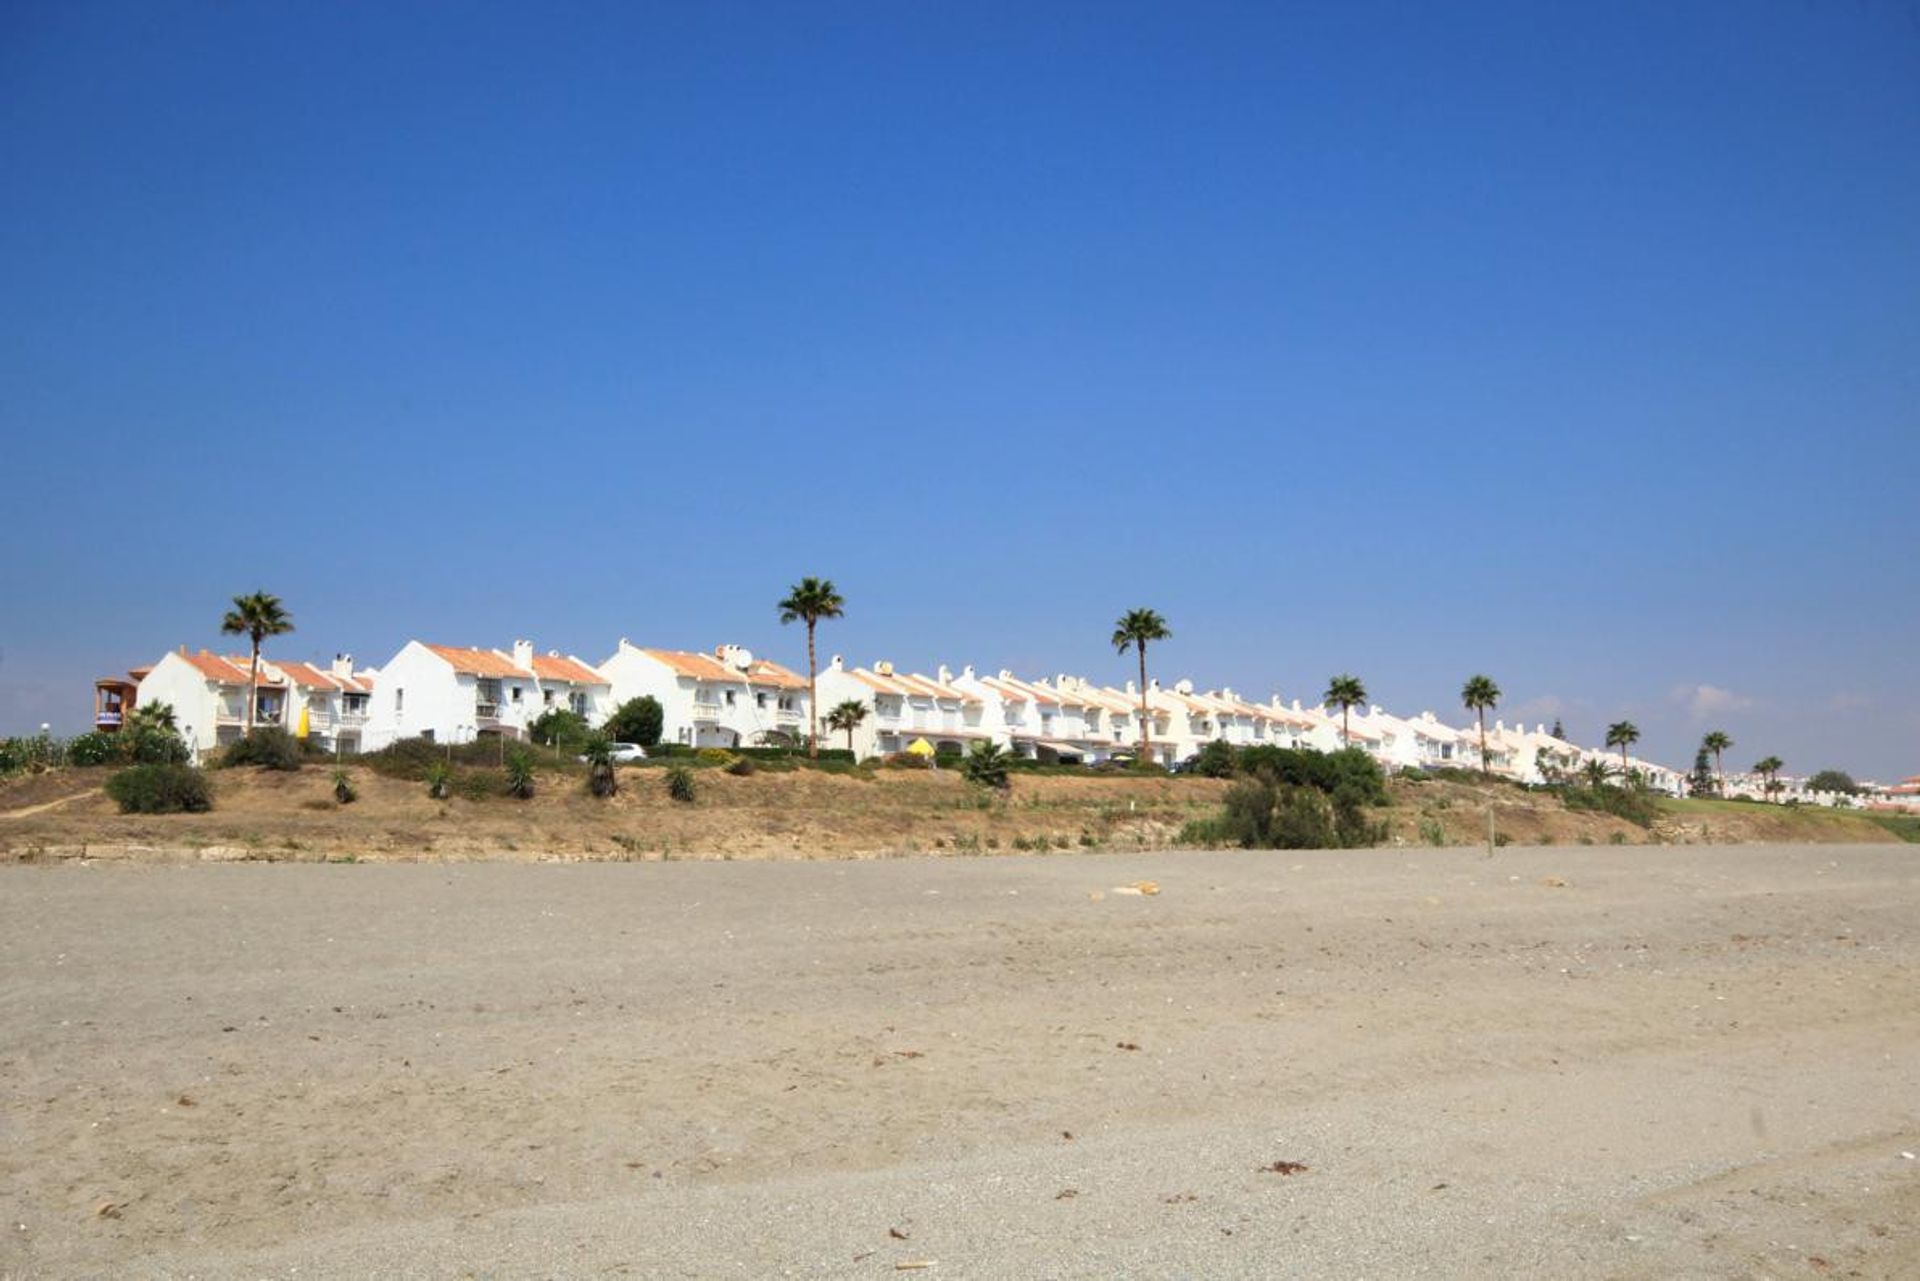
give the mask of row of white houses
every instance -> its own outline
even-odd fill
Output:
[[[663,706],[664,741],[694,746],[746,747],[805,735],[809,726],[807,678],[734,644],[700,652],[637,647],[623,637],[611,656],[597,664],[516,640],[507,650],[409,642],[380,668],[357,668],[348,654],[324,668],[262,656],[253,723],[280,725],[330,751],[351,754],[414,736],[458,744],[489,735],[523,738],[541,714],[564,707],[598,726],[623,702],[647,694]],[[1115,688],[1063,673],[1036,679],[941,666],[931,675],[902,672],[886,661],[855,667],[836,655],[817,675],[823,741],[865,757],[900,752],[922,740],[938,752],[959,752],[988,739],[1027,757],[1096,763],[1138,751],[1143,698],[1133,681]],[[1453,727],[1429,711],[1404,719],[1376,705],[1340,712],[1276,696],[1258,702],[1227,688],[1202,691],[1185,679],[1170,685],[1150,681],[1144,701],[1153,758],[1171,765],[1212,742],[1335,750],[1351,744],[1393,768],[1482,766],[1482,734],[1477,726]],[[96,682],[96,724],[110,730],[133,705],[165,701],[196,755],[244,734],[250,659],[182,648],[128,675]],[[1497,718],[1484,730],[1485,764],[1490,770],[1529,783],[1573,773],[1595,758],[1620,767],[1618,751],[1583,747]],[[1626,762],[1658,790],[1681,794],[1683,773],[1631,756]],[[857,701],[867,714],[845,738],[824,724],[832,708]]]

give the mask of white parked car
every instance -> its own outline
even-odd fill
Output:
[[[638,744],[617,742],[610,745],[612,762],[616,764],[631,763],[647,759],[647,754],[644,748]],[[577,757],[578,762],[586,763],[588,758],[584,755]]]

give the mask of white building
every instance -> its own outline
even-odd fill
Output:
[[[432,645],[412,640],[381,668],[374,684],[364,740],[368,750],[376,750],[402,738],[419,737],[450,743],[468,742],[487,734],[523,739],[533,722],[550,707],[568,705],[583,709],[589,721],[605,713],[608,683],[587,664],[555,653],[537,657],[530,641],[518,640],[510,653],[501,650]],[[544,683],[537,670],[544,665],[550,674]]]
[[[719,645],[712,654],[637,647],[623,637],[615,653],[598,667],[611,684],[611,707],[648,695],[660,703],[663,714],[662,741],[698,747],[758,746],[785,736],[802,743],[808,731],[806,678],[770,660],[758,659],[740,645]],[[821,725],[822,744],[827,744],[827,730]]]
[[[360,752],[370,713],[373,682],[371,673],[354,673],[351,655],[337,655],[328,669],[323,670],[303,662],[263,660],[263,670],[270,668],[288,691],[285,725],[297,735],[304,726],[306,739],[323,750],[344,755]]]
[[[913,741],[924,738],[940,754],[958,754],[980,740],[1003,741],[1004,719],[997,725],[988,718],[986,695],[959,684],[951,671],[943,665],[935,676],[897,672],[890,662],[877,662],[870,668],[848,666],[839,654],[817,675],[822,714],[829,714],[840,702],[855,701],[869,707],[868,715],[852,736],[856,758],[903,752]],[[996,709],[1001,718],[1005,713],[1003,704]]]
[[[245,732],[249,680],[248,659],[234,660],[203,650],[191,654],[184,645],[169,652],[144,673],[137,687],[137,706],[165,703],[173,707],[177,728],[197,760],[206,753],[239,739]],[[285,685],[262,662],[254,718],[255,726],[283,725],[287,705]]]

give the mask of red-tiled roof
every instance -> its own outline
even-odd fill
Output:
[[[533,667],[535,674],[543,681],[553,681],[589,685],[603,685],[608,683],[607,679],[592,668],[573,658],[550,654],[533,656]]]
[[[678,674],[700,680],[727,682],[745,682],[753,685],[791,689],[804,689],[806,685],[804,678],[776,663],[763,659],[754,659],[745,671],[724,663],[718,657],[699,653],[644,648],[643,652],[668,666]]]
[[[274,666],[294,684],[302,687],[335,690],[343,688],[338,679],[305,663],[275,660]]]
[[[424,646],[450,664],[456,672],[483,677],[532,677],[532,673],[518,666],[507,656],[498,651],[435,645],[429,644]]]
[[[225,684],[245,685],[248,681],[248,671],[244,668],[237,668],[228,660],[203,649],[196,653],[180,653],[180,657],[207,678]]]

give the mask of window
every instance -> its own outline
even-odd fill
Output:
[[[763,692],[756,692],[755,697],[756,707],[764,709],[767,705],[767,695]]]
[[[724,692],[724,701],[727,706],[734,706],[736,703],[736,691],[729,689]]]
[[[405,692],[403,688],[397,688],[395,692],[396,704],[396,713],[404,712],[404,696]]]
[[[543,692],[543,705],[549,707],[553,704],[555,691],[546,688]]]
[[[510,689],[511,697],[511,702],[517,704],[521,702],[523,690],[521,686],[515,685]]]

